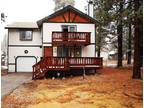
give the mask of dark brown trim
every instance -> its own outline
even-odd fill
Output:
[[[34,56],[17,56],[15,59],[15,72],[17,72],[17,59],[21,57],[26,58],[27,57],[31,57],[35,58],[37,64],[37,58]]]
[[[70,22],[70,9],[69,11],[68,22]]]
[[[85,22],[54,22],[50,21],[52,22],[44,22],[47,23],[66,23],[79,24],[95,24],[93,23],[89,22],[91,23]]]
[[[67,22],[65,16],[63,14],[62,16],[65,22]]]
[[[43,42],[43,44],[52,44],[52,42]]]
[[[15,63],[8,63],[8,65],[15,65]]]
[[[77,16],[77,15],[76,13],[72,20],[72,22],[74,22]]]
[[[7,42],[7,62],[8,64],[9,62],[9,31],[8,29],[8,33]],[[8,66],[8,72],[9,70],[9,65],[7,64]]]
[[[41,29],[42,35],[42,46],[43,44],[43,24]]]
[[[42,47],[42,45],[7,45],[10,47]]]

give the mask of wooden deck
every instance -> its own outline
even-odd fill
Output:
[[[50,70],[65,71],[69,71],[71,69],[84,68],[82,67],[89,68],[102,68],[103,64],[102,66],[102,58],[94,57],[46,57],[44,58],[36,64],[34,65],[33,66],[33,74],[32,79],[37,79],[42,78],[44,77],[46,72]]]

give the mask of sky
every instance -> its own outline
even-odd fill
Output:
[[[55,6],[54,2],[52,1],[54,0],[0,0],[0,13],[4,12],[6,16],[7,16],[6,21],[5,23],[0,23],[0,37],[2,42],[4,35],[4,34],[8,31],[4,30],[4,26],[13,22],[35,22],[53,13],[54,12],[53,10]],[[85,12],[84,8],[87,4],[87,0],[75,0],[75,8],[76,8],[84,12]]]

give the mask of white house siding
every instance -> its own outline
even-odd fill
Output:
[[[36,57],[37,61],[37,63],[40,59],[41,56],[42,58],[42,48],[38,47],[9,47],[9,62],[10,64],[14,64],[16,60],[16,58],[21,56],[30,57],[31,56],[32,57]],[[9,67],[9,72],[14,72],[15,70],[16,69],[12,69],[15,67],[11,68],[12,66]],[[23,52],[26,50],[28,50],[28,53],[26,54]]]
[[[52,36],[52,32],[55,31],[62,31],[62,25],[76,25],[77,27],[77,32],[91,32],[91,43],[95,43],[95,25],[93,24],[88,24],[82,23],[84,24],[80,23],[43,23],[43,42],[46,43],[44,42],[49,43],[51,43]]]
[[[8,72],[15,72],[15,65],[8,65]]]
[[[93,44],[90,45],[82,47],[82,57],[95,57],[95,45]]]
[[[33,34],[32,41],[21,41],[20,38],[19,33],[20,35],[19,30],[20,29],[9,29],[9,45],[42,45],[42,36],[40,31],[36,29],[33,30]]]
[[[34,57],[37,59],[37,63],[40,59],[41,56],[42,58],[42,47],[39,46],[42,46],[42,37],[40,31],[39,31],[36,29],[33,30],[33,37],[32,41],[20,41],[19,34],[19,29],[9,29],[9,37],[8,41],[9,39],[8,46],[8,71],[11,72],[15,72],[16,68],[17,68],[16,65],[17,67],[16,62],[16,58],[21,56],[24,57]],[[28,53],[27,54],[23,51],[28,50]],[[24,69],[23,73],[25,71]]]
[[[91,32],[91,38],[90,43],[92,44],[82,48],[82,56],[85,57],[95,57],[95,44],[94,46],[95,42],[95,24],[83,23],[43,23],[43,43],[50,43],[48,44],[43,44],[43,46],[51,46],[52,36],[52,32],[55,31],[62,31],[62,25],[76,25],[77,27],[77,32]],[[55,57],[57,54],[53,53]]]

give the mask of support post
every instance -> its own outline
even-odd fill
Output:
[[[85,66],[83,66],[83,78],[84,80],[86,75],[85,72]]]
[[[94,70],[94,76],[96,73],[96,67]]]
[[[33,66],[32,78],[33,81],[34,79],[34,71],[35,71]]]
[[[63,74],[62,79],[65,79],[65,71],[63,71]]]

